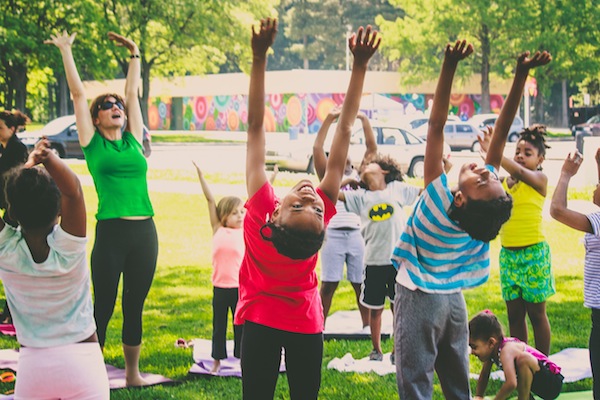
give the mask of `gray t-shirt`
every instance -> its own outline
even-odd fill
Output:
[[[398,181],[391,181],[384,190],[372,191],[362,189],[344,192],[347,211],[360,215],[361,219],[361,232],[365,241],[365,255],[364,264],[369,265],[392,265],[391,257],[396,243],[405,226],[405,213],[402,207],[414,203],[418,196],[421,189]]]

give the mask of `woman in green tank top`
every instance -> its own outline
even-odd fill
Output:
[[[137,95],[140,81],[140,51],[132,40],[109,31],[108,38],[128,50],[130,59],[125,88],[125,99],[117,94],[103,94],[93,100],[89,109],[82,82],[78,74],[71,48],[76,35],[63,32],[45,42],[57,46],[61,53],[68,84],[73,100],[79,139],[99,198],[95,241],[91,259],[92,279],[94,290],[94,312],[100,344],[104,347],[107,326],[114,309],[120,277],[123,276],[122,310],[123,314],[122,342],[126,368],[126,382],[128,386],[142,386],[148,383],[140,376],[139,363],[141,345],[143,305],[153,279],[158,253],[158,242],[155,226],[152,218],[154,214],[148,194],[146,175],[147,165],[142,146],[143,134],[143,123],[141,110]]]

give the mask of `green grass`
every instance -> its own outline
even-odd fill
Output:
[[[162,135],[159,133],[152,133],[152,142],[155,143],[243,143],[243,141],[230,140],[226,140],[211,138],[207,138],[199,134],[190,134]]]
[[[193,362],[191,349],[175,348],[174,343],[177,338],[210,338],[212,329],[211,316],[211,231],[204,198],[200,195],[151,192],[151,197],[155,210],[160,247],[157,272],[144,310],[144,342],[140,365],[143,371],[161,374],[181,382],[181,385],[165,387],[160,386],[136,390],[120,390],[111,392],[111,399],[241,399],[241,380],[230,378],[191,378],[186,374]],[[544,229],[552,250],[553,264],[558,293],[548,301],[547,307],[552,329],[552,353],[567,347],[587,347],[590,325],[589,311],[583,307],[583,265],[584,249],[580,242],[582,235],[554,221],[544,221]],[[394,374],[381,377],[375,374],[342,373],[326,369],[327,364],[333,357],[341,357],[350,351],[355,359],[365,357],[371,350],[370,341],[325,341],[320,399],[388,399],[397,398]],[[500,295],[498,272],[499,241],[494,241],[491,247],[492,272],[488,283],[476,289],[464,291],[470,316],[487,307],[497,314],[507,327],[505,307]],[[106,362],[122,368],[124,364],[120,341],[120,328],[122,323],[121,306],[119,302],[109,326],[105,354]],[[331,311],[356,309],[353,290],[345,280],[337,290]],[[97,198],[92,186],[84,186],[88,215],[88,250],[93,244]],[[170,176],[185,180],[195,180],[195,174],[189,171],[172,171],[164,172],[150,170],[151,179],[165,179]],[[236,175],[207,174],[209,182],[243,184],[243,177]],[[275,399],[289,399],[286,375],[279,375]],[[589,390],[592,382],[588,380],[564,385],[563,391]],[[300,175],[291,174],[278,177],[277,184],[291,185]],[[18,348],[17,342],[13,338],[0,337],[1,348]],[[589,199],[592,188],[571,193],[571,197]],[[487,392],[490,396],[498,390],[500,383],[491,381]],[[471,358],[471,372],[479,372],[480,364],[475,358]],[[434,399],[443,399],[439,384],[436,379]],[[383,350],[388,353],[392,348],[392,341],[383,341]],[[88,173],[84,165],[74,165],[73,169],[80,173]],[[11,388],[11,384],[0,384],[0,393]]]

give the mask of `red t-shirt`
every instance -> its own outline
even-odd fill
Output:
[[[324,326],[323,311],[318,289],[318,281],[315,271],[318,255],[316,254],[305,260],[295,260],[280,254],[271,242],[263,239],[259,230],[269,219],[279,202],[270,183],[266,182],[245,205],[247,211],[244,221],[244,238],[246,249],[239,274],[239,294],[234,323],[238,325],[248,321],[285,331],[308,334],[322,333]],[[326,226],[335,213],[335,205],[318,187],[316,191],[325,203],[324,220]]]

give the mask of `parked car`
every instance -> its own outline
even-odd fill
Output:
[[[415,130],[420,127],[428,123],[429,119],[429,115],[421,115],[417,116],[407,116],[402,119],[405,121],[406,127],[410,130]],[[448,115],[447,121],[453,121],[460,122],[460,117],[453,115]]]
[[[412,177],[423,177],[424,159],[426,143],[410,131],[396,125],[373,120],[371,124],[377,141],[379,153],[393,157],[400,165],[402,172]],[[267,145],[266,160],[267,167],[277,164],[280,170],[287,170],[314,173],[314,167],[312,157],[312,146],[316,135],[304,136],[299,141],[287,141],[281,142],[277,145]],[[354,126],[348,153],[355,167],[360,165],[366,148],[364,142],[364,132],[361,124],[358,120]],[[329,130],[325,148],[329,148],[336,128],[334,123]],[[450,147],[445,144],[445,153],[450,154]]]
[[[575,136],[580,132],[584,132],[591,135],[593,129],[600,130],[600,113],[588,119],[586,122],[572,126],[571,129],[572,135]]]
[[[480,148],[480,145],[477,138],[480,133],[480,129],[476,126],[468,122],[447,120],[444,129],[444,136],[445,142],[449,145],[452,150],[461,150],[468,149],[474,152],[478,152]],[[417,129],[415,130],[415,134],[424,140],[427,138],[428,122]]]
[[[479,114],[474,116],[467,122],[469,122],[476,126],[482,131],[486,126],[495,126],[495,124],[499,115],[497,114]],[[510,128],[509,133],[507,140],[510,142],[515,142],[518,140],[520,132],[522,132],[524,128],[524,124],[522,119],[518,116],[516,116],[512,123]]]
[[[68,115],[53,120],[37,131],[31,132],[26,131],[18,134],[21,141],[31,150],[40,137],[45,136],[49,139],[51,148],[60,158],[83,158],[83,152],[79,143],[77,128],[74,115]],[[144,154],[147,158],[151,152],[151,137],[150,132],[144,126],[143,141]]]

